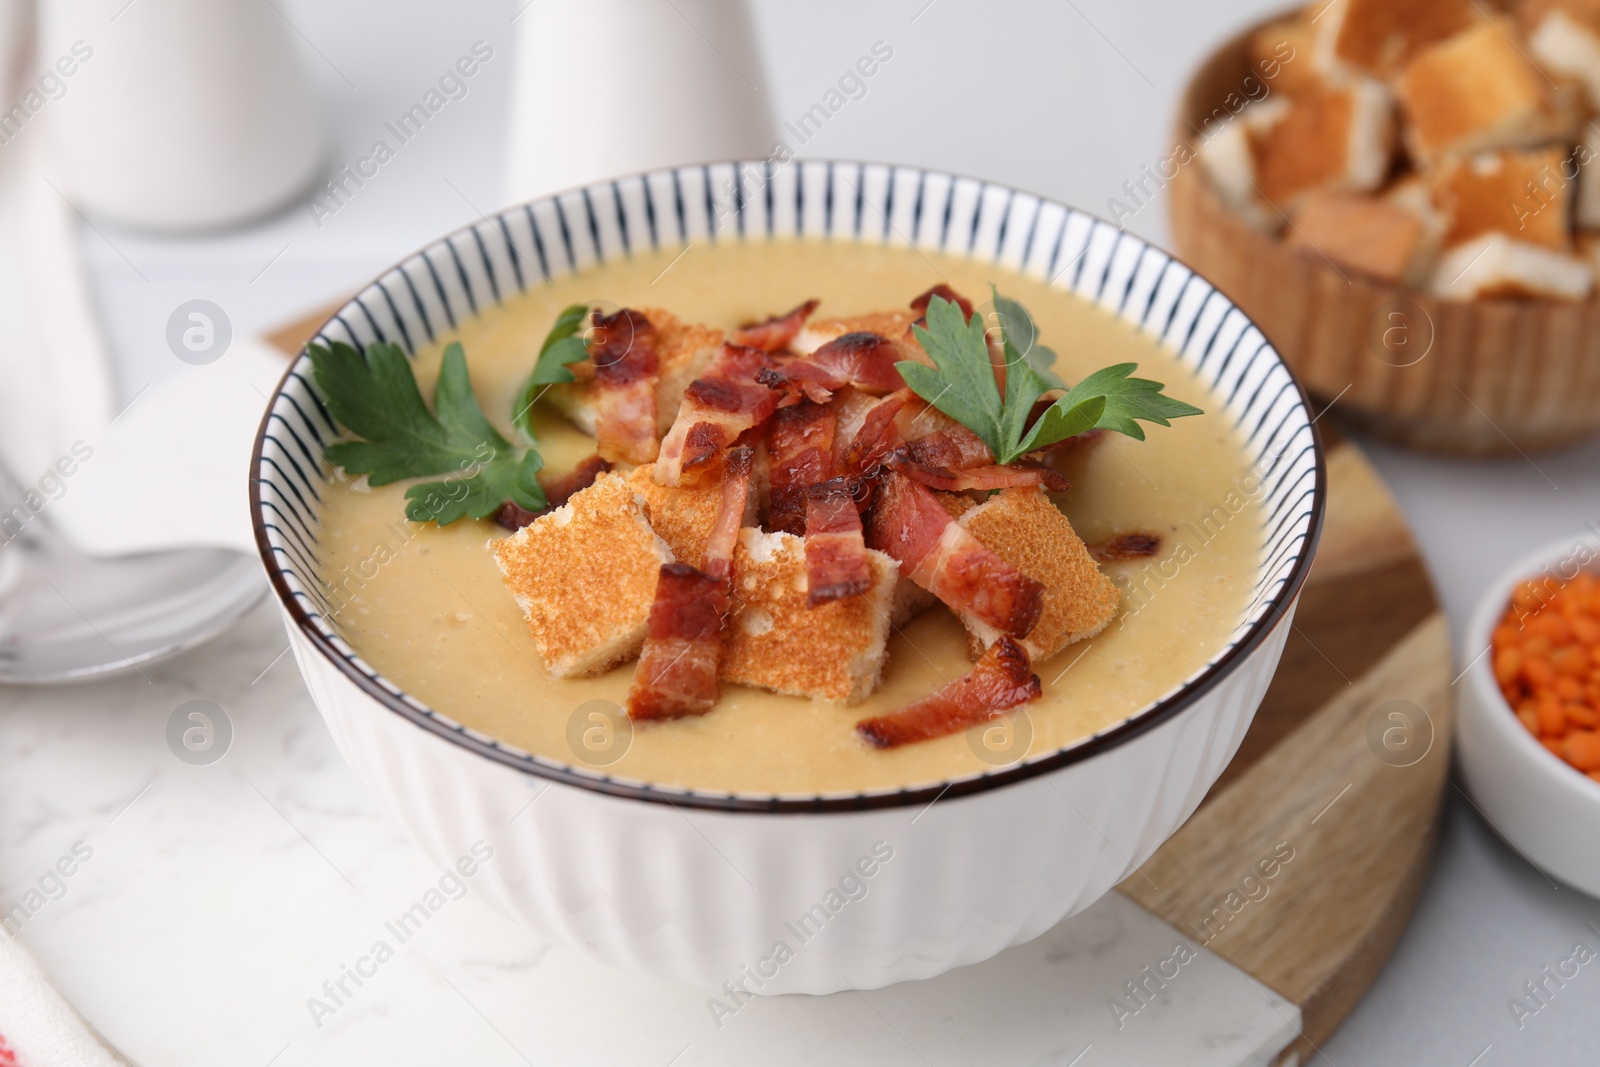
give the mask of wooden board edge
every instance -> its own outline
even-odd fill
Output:
[[[1448,683],[1451,648],[1443,615],[1435,612],[1382,661],[1331,700],[1190,819],[1138,872],[1118,886],[1118,891],[1303,1009],[1302,1042],[1318,1043],[1334,1031],[1374,981],[1405,927],[1429,870],[1447,782],[1454,712]],[[1369,727],[1381,704],[1406,699],[1425,709],[1432,741],[1418,762],[1402,767],[1380,760],[1371,746]],[[1263,878],[1256,867],[1282,842],[1290,843],[1301,863],[1283,862],[1274,878]],[[1372,838],[1374,848],[1345,854],[1332,846],[1340,838]],[[1266,885],[1260,900],[1248,899]]]
[[[290,357],[294,357],[317,332],[321,326],[334,316],[347,301],[343,300],[314,309],[264,334],[263,339],[270,345]]]

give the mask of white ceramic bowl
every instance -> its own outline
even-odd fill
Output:
[[[1600,894],[1600,785],[1547,750],[1518,720],[1495,681],[1491,659],[1484,651],[1516,585],[1546,572],[1560,580],[1575,576],[1579,568],[1595,571],[1594,559],[1600,558],[1600,536],[1587,532],[1555,542],[1517,562],[1489,586],[1471,619],[1462,646],[1462,662],[1472,663],[1462,680],[1458,719],[1457,748],[1462,775],[1472,799],[1491,826],[1523,856],[1554,877],[1594,896]]]
[[[441,240],[384,275],[328,322],[319,337],[359,344],[388,338],[411,350],[539,279],[628,255],[632,248],[796,236],[951,250],[1054,281],[1165,339],[1223,396],[1254,452],[1267,519],[1256,593],[1243,622],[1210,663],[1180,687],[1103,733],[985,774],[913,788],[846,795],[710,794],[617,779],[591,768],[520,751],[458,724],[385,681],[326,623],[315,533],[317,504],[328,472],[320,450],[337,432],[317,398],[303,353],[273,397],[257,443],[252,490],[257,536],[303,675],[344,756],[381,803],[436,863],[452,864],[480,840],[495,850],[472,883],[497,909],[604,961],[712,988],[821,993],[932,976],[1037,936],[1094,901],[1141,863],[1190,815],[1234,753],[1275,671],[1320,528],[1326,489],[1322,452],[1302,391],[1269,344],[1228,300],[1172,258],[1102,221],[1020,191],[914,168],[852,163],[702,165],[609,181],[509,210]]]

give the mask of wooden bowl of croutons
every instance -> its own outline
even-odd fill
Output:
[[[1356,425],[1408,446],[1452,454],[1481,455],[1554,448],[1600,433],[1600,126],[1600,5],[1582,0],[1532,0],[1495,12],[1467,0],[1321,0],[1307,9],[1259,24],[1217,50],[1192,78],[1181,103],[1177,146],[1162,174],[1169,182],[1177,251],[1256,321],[1311,392]]]

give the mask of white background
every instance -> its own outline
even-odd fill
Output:
[[[879,3],[757,1],[762,57],[732,57],[765,90],[780,121],[803,113],[878,39],[895,49],[863,99],[849,103],[801,154],[925,164],[1008,183],[1107,215],[1106,199],[1172,149],[1169,131],[1180,85],[1205,52],[1275,4],[1076,0],[895,0]],[[203,296],[227,309],[236,333],[264,329],[352,290],[424,242],[501,205],[505,98],[514,61],[510,20],[521,0],[281,2],[328,108],[338,162],[351,162],[469,46],[481,37],[497,49],[464,100],[453,102],[343,209],[317,226],[304,204],[237,233],[194,239],[153,239],[102,226],[81,232],[118,360],[122,399],[179,368],[163,341],[167,316],[182,301]],[[1580,939],[1599,946],[1600,902],[1550,883],[1507,848],[1453,791],[1440,857],[1414,921],[1385,973],[1318,1062],[1428,1064],[1593,1062],[1600,1039],[1600,965],[1591,965],[1519,1032],[1506,1001]],[[1600,519],[1600,443],[1558,454],[1476,464],[1424,458],[1373,445],[1369,452],[1401,498],[1457,633],[1479,590],[1517,555]],[[1169,244],[1164,204],[1136,213],[1128,228],[1161,244]]]

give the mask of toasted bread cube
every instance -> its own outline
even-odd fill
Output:
[[[1414,276],[1417,261],[1426,253],[1424,221],[1415,214],[1390,200],[1336,191],[1326,191],[1307,195],[1294,217],[1294,225],[1286,236],[1288,242],[1319,254],[1340,267],[1362,272],[1389,283],[1399,283]]]
[[[1337,0],[1319,12],[1320,31],[1316,52],[1316,64],[1331,75],[1363,75],[1384,79],[1390,78],[1423,49],[1466,30],[1481,18],[1470,0]]]
[[[1249,107],[1202,146],[1201,157],[1232,202],[1243,209],[1264,200],[1268,214],[1257,208],[1252,217],[1274,229],[1305,195],[1321,189],[1364,191],[1379,187],[1389,170],[1394,139],[1392,106],[1385,90],[1369,82],[1328,88],[1291,99],[1280,97]]]
[[[1593,288],[1594,270],[1589,264],[1574,256],[1515,240],[1500,233],[1489,233],[1451,249],[1440,259],[1431,288],[1437,295],[1449,299],[1468,300],[1478,298],[1543,298],[1577,300],[1587,297]]]
[[[1577,255],[1588,264],[1596,273],[1596,277],[1600,279],[1600,235],[1590,234],[1579,234],[1575,240]]]
[[[594,675],[637,655],[643,642],[661,564],[674,561],[672,552],[647,523],[639,500],[621,475],[603,472],[592,486],[574,495],[569,502],[509,536],[490,543],[506,587],[525,614],[535,644],[551,675],[558,678]]]
[[[670,548],[676,561],[702,569],[708,540],[721,506],[722,488],[717,482],[703,487],[674,487],[658,485],[653,481],[653,463],[639,466],[625,476],[627,484],[641,501],[644,516],[654,531]]]
[[[1535,61],[1555,77],[1570,79],[1582,87],[1590,107],[1600,107],[1600,0],[1526,0],[1517,11],[1527,34],[1528,50]]]
[[[826,701],[850,704],[866,698],[877,686],[886,657],[890,617],[899,566],[890,556],[868,549],[873,581],[866,593],[811,608],[807,600],[808,583],[803,539],[783,532],[765,533],[755,527],[744,527],[735,550],[733,574],[734,617],[725,634],[719,674],[723,681]]]
[[[639,311],[656,329],[661,378],[656,389],[658,436],[663,436],[671,426],[688,385],[702,374],[722,345],[723,335],[721,330],[693,323],[685,323],[670,312],[654,308],[644,308]],[[581,379],[577,381],[552,386],[545,397],[571,421],[586,433],[594,435],[597,411],[594,398],[595,383]]]
[[[1257,187],[1257,178],[1252,149],[1252,131],[1270,127],[1281,119],[1290,106],[1287,99],[1276,98],[1244,108],[1239,114],[1213,130],[1209,121],[1198,145],[1198,159],[1217,190],[1231,207],[1253,225],[1273,233],[1282,226],[1284,216],[1263,201]]]
[[[1038,487],[1010,488],[962,515],[957,521],[985,545],[1025,575],[1045,585],[1043,609],[1035,627],[1019,642],[1037,664],[1073,643],[1098,634],[1116,617],[1121,599],[1114,583],[1102,572],[1067,518]],[[975,658],[1001,635],[998,631],[974,618],[962,616],[969,633],[969,650]]]
[[[1271,90],[1293,96],[1319,90],[1324,86],[1324,79],[1312,62],[1318,28],[1307,17],[1302,16],[1271,24],[1255,32],[1248,41],[1248,53],[1253,74],[1270,86]]]
[[[1563,149],[1549,148],[1532,151],[1505,151],[1485,153],[1466,159],[1452,159],[1438,167],[1431,180],[1434,201],[1446,224],[1445,245],[1451,247],[1495,231],[1519,241],[1561,251],[1569,251],[1573,182],[1564,176],[1568,155]]]
[[[1252,135],[1251,144],[1259,191],[1270,201],[1284,207],[1305,193],[1322,188],[1364,191],[1379,187],[1388,173],[1393,145],[1393,115],[1388,93],[1369,82],[1359,82],[1295,98],[1281,121]]]
[[[1409,148],[1418,161],[1435,162],[1447,155],[1465,155],[1498,148],[1526,147],[1570,137],[1577,123],[1570,94],[1559,92],[1547,77],[1526,58],[1514,38],[1516,29],[1507,19],[1484,20],[1469,29],[1420,53],[1403,71],[1398,86],[1399,99],[1408,123]]]
[[[1578,144],[1565,167],[1564,174],[1577,169],[1577,184],[1574,216],[1578,226],[1587,229],[1600,229],[1600,132],[1590,126],[1584,140]]]

